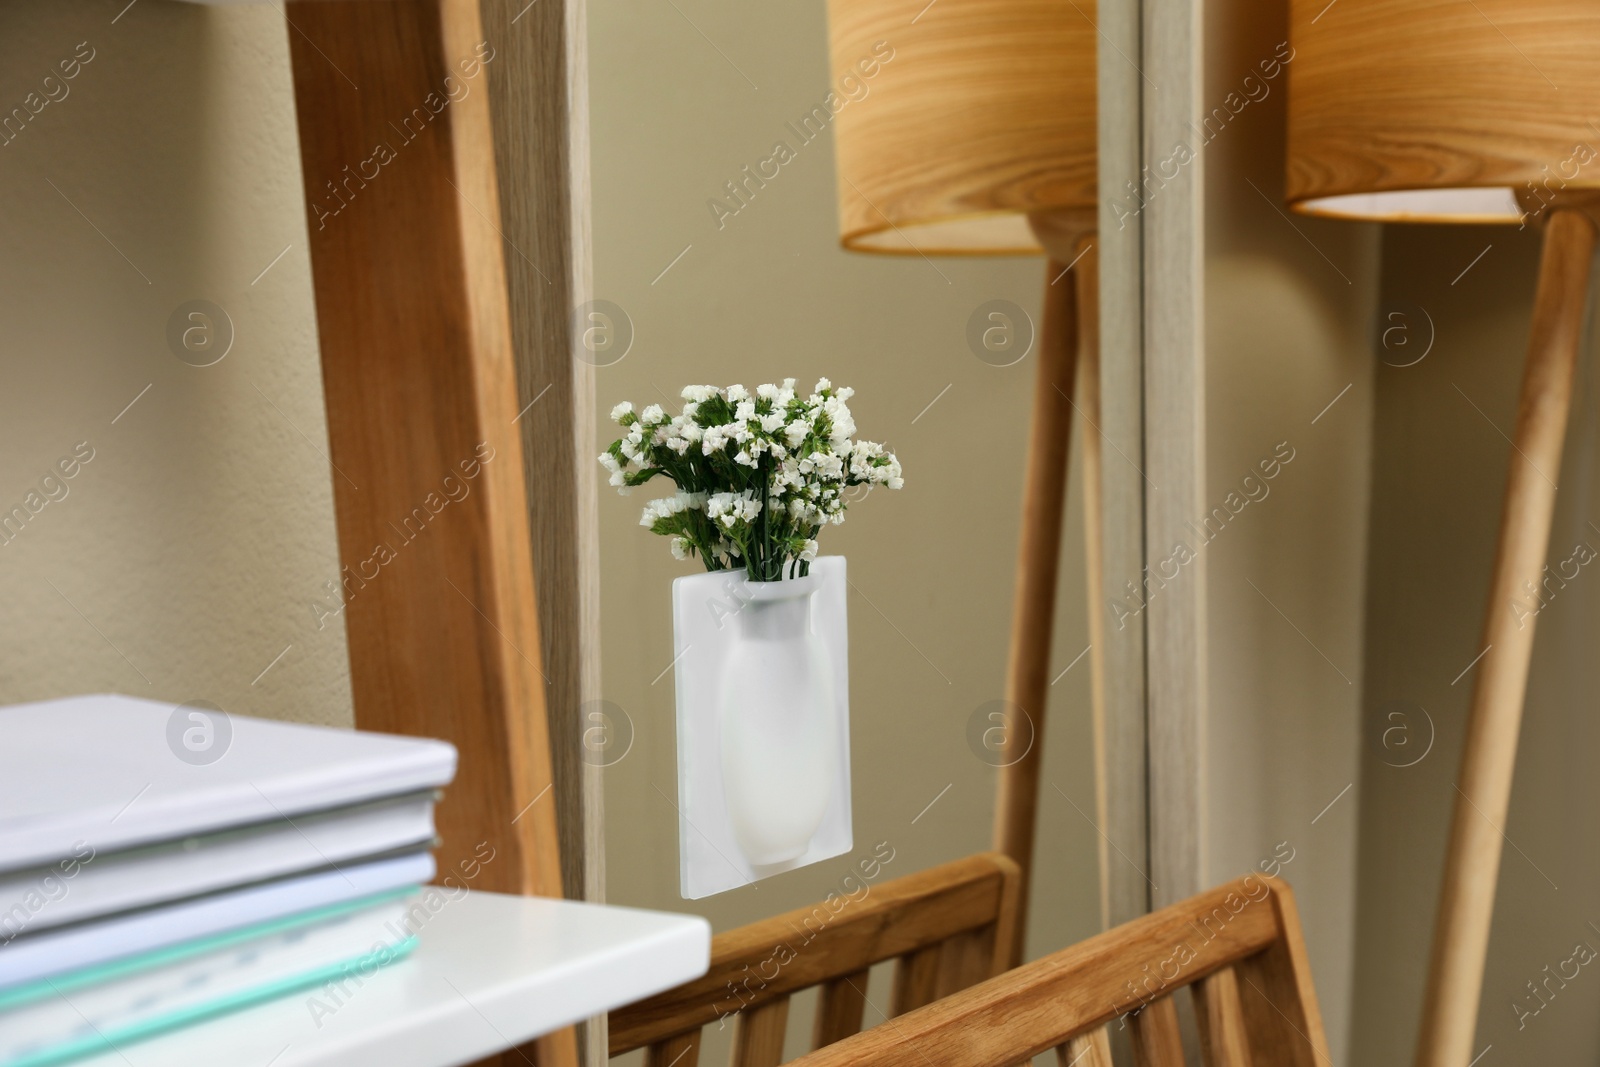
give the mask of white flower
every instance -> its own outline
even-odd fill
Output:
[[[692,544],[686,537],[678,536],[671,540],[671,551],[676,560],[686,560],[692,558]]]
[[[641,415],[641,420],[648,426],[653,426],[666,421],[666,416],[664,411],[660,405],[652,404],[644,409]]]
[[[650,528],[654,526],[656,522],[675,515],[686,509],[686,504],[681,493],[673,497],[656,499],[648,502],[643,510],[640,525]]]
[[[800,560],[810,562],[816,559],[818,548],[818,542],[814,539],[806,539],[803,544],[802,550],[799,555]]]
[[[612,473],[616,473],[620,471],[621,465],[613,455],[609,452],[605,452],[598,457],[599,461],[604,468]]]
[[[836,443],[843,442],[854,434],[856,426],[849,409],[841,396],[827,398],[823,406],[832,424],[830,439]]]
[[[632,403],[627,401],[623,401],[615,406],[612,410],[610,416],[613,421],[621,422],[625,416],[632,414],[634,410]]]
[[[818,380],[815,387],[815,392],[820,395],[832,388],[831,382],[828,378],[824,377]]]
[[[785,436],[790,448],[798,448],[811,431],[811,426],[808,420],[797,417],[793,422],[789,423],[785,429]]]
[[[769,383],[758,386],[756,391],[757,396],[772,401],[776,401],[779,394],[779,386]]]
[[[695,386],[691,385],[683,388],[679,394],[682,398],[697,405],[719,395],[721,391],[715,387],[704,385]]]
[[[748,522],[757,517],[761,510],[761,505],[751,492],[747,491],[739,494],[728,492],[716,493],[709,496],[706,509],[709,517],[718,521],[726,528],[731,529],[741,521]]]
[[[725,394],[727,400],[736,404],[749,400],[750,395],[746,389],[741,385],[736,384],[728,387]]]

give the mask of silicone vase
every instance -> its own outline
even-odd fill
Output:
[[[838,741],[838,720],[831,667],[826,651],[812,627],[812,598],[817,586],[813,576],[782,581],[745,583],[746,598],[732,620],[738,628],[722,676],[719,708],[721,759],[727,808],[737,843],[754,866],[789,862],[804,855],[824,816],[833,793]]]

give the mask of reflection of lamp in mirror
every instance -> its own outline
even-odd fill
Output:
[[[1588,0],[1339,0],[1292,0],[1287,198],[1302,213],[1376,220],[1542,225],[1544,245],[1486,623],[1452,824],[1416,1063],[1430,1067],[1459,1067],[1471,1060],[1505,822],[1534,632],[1533,619],[1519,622],[1507,608],[1542,575],[1596,231],[1593,210],[1600,187],[1600,131],[1588,118],[1600,112],[1600,8]]]
[[[1096,191],[1096,38],[1093,0],[871,0],[829,0],[830,41],[835,83],[846,89],[864,83],[867,95],[844,104],[834,119],[842,244],[850,250],[924,257],[1047,253],[1049,257],[1028,457],[1007,694],[1012,709],[1029,717],[1032,728],[1009,728],[998,802],[995,846],[1023,866],[1023,918],[1033,841],[1075,368],[1077,362],[1079,406],[1095,424],[1098,395],[1096,256],[1093,249]],[[1082,435],[1089,570],[1091,645],[1098,649],[1099,442],[1093,430]],[[1014,344],[1015,328],[999,311],[979,343]],[[1095,665],[1096,738],[1099,745],[1101,673]]]

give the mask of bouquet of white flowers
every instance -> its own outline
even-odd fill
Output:
[[[698,555],[709,571],[746,567],[751,581],[780,581],[787,563],[790,577],[807,574],[818,549],[816,539],[823,525],[843,523],[848,486],[902,488],[899,460],[879,443],[852,439],[856,428],[846,402],[854,392],[821,379],[810,397],[798,397],[791,377],[781,385],[763,384],[752,395],[742,386],[689,386],[682,390],[683,412],[670,418],[658,404],[636,413],[631,402],[617,404],[610,416],[628,432],[598,458],[611,473],[610,483],[624,492],[663,474],[677,486],[677,494],[647,503],[640,524],[671,539],[674,556],[682,560]]]

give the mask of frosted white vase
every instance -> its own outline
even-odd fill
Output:
[[[808,850],[833,796],[838,743],[838,721],[829,656],[814,627],[812,605],[819,580],[809,576],[776,582],[746,583],[744,603],[730,620],[734,629],[720,681],[719,710],[721,761],[727,810],[736,843],[753,866],[769,866],[796,860]]]
[[[673,581],[674,659],[671,665],[676,693],[680,886],[684,898],[698,899],[849,852],[852,846],[849,743],[847,561],[836,556],[816,559],[806,579],[754,584],[741,572],[724,571],[683,576]]]

